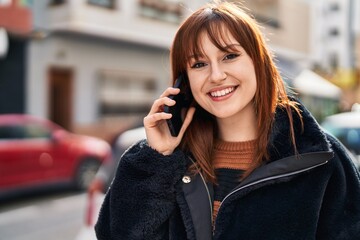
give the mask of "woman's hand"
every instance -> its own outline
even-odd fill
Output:
[[[170,87],[164,91],[162,95],[156,100],[154,102],[148,115],[144,119],[143,121],[146,133],[147,141],[150,147],[156,150],[164,155],[170,155],[179,144],[186,130],[190,123],[195,112],[195,107],[190,107],[187,112],[182,126],[180,131],[177,137],[172,136],[165,120],[172,118],[172,114],[164,112],[164,105],[171,106],[176,105],[175,101],[167,97],[170,95],[175,95],[179,93],[181,89]]]

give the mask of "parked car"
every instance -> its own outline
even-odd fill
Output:
[[[322,123],[323,128],[339,139],[354,157],[354,161],[358,169],[360,170],[360,111],[354,107],[354,110],[350,112],[346,112],[333,115],[326,117]]]
[[[104,162],[109,160],[111,155],[110,145],[106,141],[93,137],[77,135],[68,131],[48,120],[29,115],[21,114],[4,114],[0,116],[0,193],[5,192],[56,183],[71,183],[76,188],[81,190],[86,189],[94,177],[100,165]]]

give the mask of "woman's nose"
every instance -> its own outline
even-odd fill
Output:
[[[216,82],[222,81],[226,79],[227,75],[225,71],[221,68],[222,67],[218,65],[220,64],[215,64],[211,66],[211,77],[210,75],[211,81]]]

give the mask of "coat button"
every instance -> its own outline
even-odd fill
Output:
[[[183,176],[182,181],[185,183],[190,183],[191,181],[191,180],[190,176],[185,176],[187,175]]]

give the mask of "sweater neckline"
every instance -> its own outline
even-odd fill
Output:
[[[216,139],[215,142],[214,148],[218,151],[231,151],[231,152],[235,151],[235,152],[247,150],[254,149],[256,141],[256,139],[252,140],[236,142],[231,142],[218,139]]]

